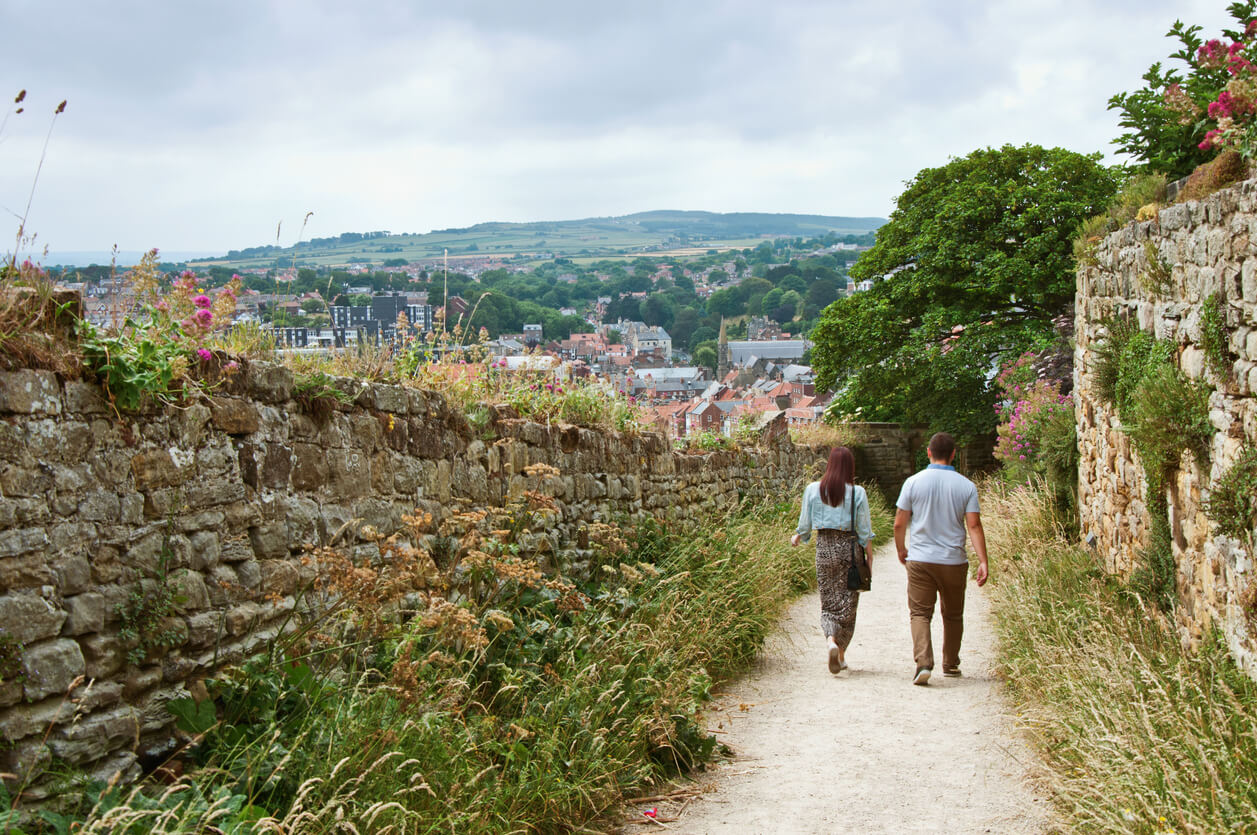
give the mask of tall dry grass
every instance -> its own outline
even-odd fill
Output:
[[[1209,638],[1197,653],[1183,650],[1172,623],[1102,569],[1093,554],[1070,543],[1047,491],[1040,486],[1006,487],[988,484],[984,501],[984,523],[995,576],[994,608],[1001,645],[1001,667],[1023,723],[1047,765],[1045,777],[1064,820],[1062,831],[1153,833],[1257,832],[1257,685],[1238,670],[1217,638]]]
[[[702,710],[714,683],[747,667],[791,599],[815,583],[811,551],[787,544],[798,508],[792,503],[752,507],[681,534],[649,528],[640,530],[634,552],[601,568],[584,610],[567,617],[529,621],[498,611],[490,614],[489,643],[477,652],[410,657],[405,647],[422,648],[422,643],[391,639],[376,648],[376,672],[347,679],[329,690],[336,695],[311,714],[286,748],[282,779],[297,786],[287,809],[268,808],[262,795],[241,794],[240,763],[211,762],[173,787],[139,789],[98,805],[78,831],[90,833],[211,831],[304,832],[597,832],[599,815],[667,776],[712,757],[716,739],[706,732]],[[872,491],[875,530],[888,533],[891,519],[883,499]],[[264,759],[277,743],[264,737],[247,756]]]

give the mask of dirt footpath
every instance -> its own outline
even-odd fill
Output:
[[[636,804],[635,814],[653,805],[668,831],[693,835],[724,833],[949,832],[1039,833],[1046,830],[1051,816],[1047,801],[1035,795],[1027,777],[1035,755],[1014,734],[993,668],[994,644],[985,591],[969,586],[960,678],[943,678],[939,660],[929,687],[911,685],[914,670],[906,602],[906,576],[889,543],[876,551],[873,591],[862,595],[853,642],[846,656],[851,669],[835,677],[826,670],[825,642],[819,627],[819,597],[813,593],[794,604],[751,675],[724,688],[707,724],[736,755],[697,779],[704,793],[688,801]],[[662,831],[645,820],[622,831]],[[935,653],[941,651],[941,621],[934,618]]]

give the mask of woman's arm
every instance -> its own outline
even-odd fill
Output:
[[[810,493],[812,485],[809,484],[803,494],[799,519],[796,528],[796,532],[791,538],[791,544],[796,546],[801,542],[809,542],[811,530],[810,505]]]
[[[855,510],[856,516],[853,526],[859,542],[862,546],[868,546],[874,536],[871,526],[871,516],[866,491],[861,487],[856,486],[856,492]]]

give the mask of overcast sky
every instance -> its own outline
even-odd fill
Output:
[[[11,252],[55,106],[67,98],[67,111],[56,119],[27,225],[54,252],[109,249],[219,252],[272,242],[294,243],[306,212],[313,212],[303,238],[359,231],[421,232],[482,222],[569,219],[665,209],[888,216],[907,178],[980,147],[1031,142],[1112,156],[1110,140],[1120,132],[1108,96],[1138,87],[1143,72],[1174,49],[1164,34],[1177,16],[1214,34],[1230,22],[1223,0],[1009,0],[1005,2],[853,2],[849,0],[679,0],[608,3],[591,0],[445,0],[441,2],[171,2],[0,0],[5,108],[22,87],[28,90],[25,113],[9,116],[0,136],[0,198]]]

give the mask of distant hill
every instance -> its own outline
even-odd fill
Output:
[[[451,259],[488,256],[523,261],[562,257],[591,259],[667,253],[690,254],[695,250],[753,247],[763,239],[783,236],[813,238],[830,233],[840,236],[865,235],[886,223],[883,218],[761,213],[717,213],[697,211],[651,211],[616,217],[522,223],[490,222],[463,228],[437,230],[424,234],[396,234],[388,232],[344,233],[339,236],[300,242],[294,247],[262,246],[228,252],[225,256],[197,261],[235,267],[283,265],[312,266],[368,262],[377,266],[389,260],[422,261],[440,258],[447,250]]]

